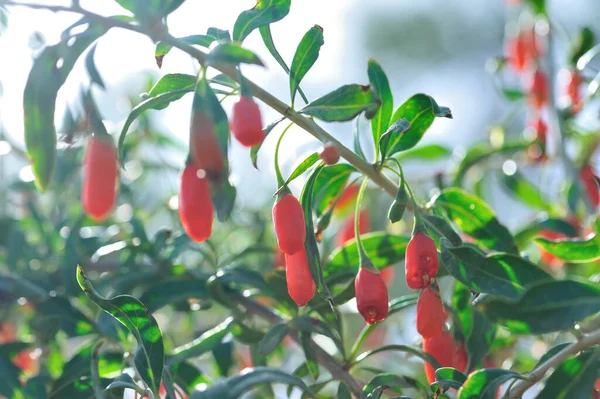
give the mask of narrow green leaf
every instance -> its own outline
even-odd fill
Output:
[[[450,188],[444,190],[440,195],[433,200],[433,206],[437,206],[443,208],[446,212],[448,216],[459,228],[463,232],[477,240],[480,243],[490,249],[515,253],[519,253],[512,236],[508,229],[497,220],[493,211],[484,201],[458,188]]]
[[[223,377],[227,377],[234,363],[233,354],[234,356],[233,342],[228,339],[224,339],[221,343],[217,344],[215,348],[212,349],[212,353],[219,372],[219,375]]]
[[[380,137],[378,142],[378,146],[383,160],[386,156],[390,147],[390,142],[394,142],[399,139],[399,137],[409,131],[411,128],[410,122],[406,118],[402,118],[392,123],[390,127]]]
[[[555,346],[546,352],[539,360],[535,367],[531,369],[534,370],[551,358],[553,357],[562,350],[573,343],[571,342],[566,342],[568,343],[563,343]]]
[[[324,44],[323,32],[323,28],[318,25],[315,25],[303,36],[296,50],[291,66],[289,74],[291,102],[293,108],[296,93],[299,86],[306,74],[312,67],[318,58],[321,46]]]
[[[449,367],[443,367],[436,370],[435,374],[436,378],[435,386],[443,387],[447,387],[459,390],[466,381],[468,377],[461,372],[453,368]]]
[[[202,301],[206,301],[210,298],[206,289],[205,280],[194,279],[190,279],[188,275],[183,278],[171,278],[152,285],[140,296],[140,301],[145,304],[148,310],[152,313],[160,309],[165,306],[173,304],[184,300],[193,299]]]
[[[600,259],[600,236],[595,234],[584,239],[576,238],[572,238],[555,240],[551,240],[544,238],[536,238],[535,241],[539,246],[549,253],[559,258],[572,263],[583,263],[595,261]]]
[[[213,27],[209,27],[207,30],[207,35],[214,38],[216,40],[214,41],[223,42],[231,42],[231,38],[229,30],[224,30],[217,28]]]
[[[385,389],[392,388],[414,388],[417,384],[416,380],[409,377],[406,377],[393,374],[384,373],[376,376],[367,383],[364,387],[361,395],[361,399],[379,399]]]
[[[400,161],[417,160],[433,161],[444,158],[449,156],[453,153],[449,148],[438,144],[431,144],[417,147],[410,150],[404,151],[398,154],[396,158]]]
[[[0,395],[10,399],[26,399],[26,397],[19,379],[20,371],[8,358],[0,357],[0,374],[2,377],[0,380]]]
[[[317,152],[311,154],[298,165],[286,180],[284,184],[276,191],[278,192],[284,187],[288,185],[294,180],[308,170],[312,166],[319,161],[320,158]]]
[[[467,286],[471,290],[476,292],[487,293],[509,299],[513,299],[525,291],[527,287],[540,282],[552,280],[551,276],[532,263],[518,256],[505,253],[496,253],[486,256],[470,247],[454,247],[444,238],[441,245],[441,252],[443,263],[450,274]]]
[[[79,310],[74,307],[66,297],[60,296],[50,297],[36,305],[36,310],[42,315],[50,317],[51,316],[56,316],[58,320],[58,325],[68,336],[72,337],[90,334],[96,332],[96,325],[91,321]]]
[[[257,0],[256,4],[252,9],[242,12],[238,17],[235,23],[233,31],[233,40],[241,42],[255,29],[283,19],[289,12],[291,0]]]
[[[105,86],[103,80],[96,67],[94,59],[97,45],[94,45],[89,51],[86,57],[86,69],[91,81],[99,86],[100,88],[105,89]]]
[[[89,298],[97,305],[127,327],[137,340],[138,346],[134,359],[137,372],[155,394],[158,394],[158,389],[160,384],[164,360],[164,350],[161,332],[156,321],[141,302],[131,296],[123,295],[109,299],[105,299],[96,292],[91,283],[87,278],[79,266],[77,272],[77,279],[82,289]]]
[[[529,3],[537,14],[545,14],[546,12],[546,0],[526,0],[527,3]]]
[[[547,380],[543,390],[538,395],[535,399],[556,399],[587,398],[595,390],[594,386],[598,376],[600,368],[599,351],[597,349],[587,351],[574,358],[566,360],[557,368]]]
[[[105,399],[104,390],[103,385],[102,387],[98,367],[98,363],[99,351],[104,342],[103,340],[99,340],[93,347],[90,361],[91,375],[95,397],[95,399]]]
[[[472,309],[472,324],[470,329],[467,334],[466,343],[466,349],[468,353],[468,361],[466,370],[471,370],[480,365],[483,359],[490,349],[496,335],[496,328],[495,324],[492,324],[485,314],[475,309]]]
[[[442,367],[437,360],[431,355],[427,353],[411,347],[404,345],[385,345],[380,347],[363,353],[356,358],[355,364],[359,363],[367,358],[380,353],[391,351],[396,351],[405,352],[420,358],[431,365],[435,369]]]
[[[348,164],[337,164],[330,166],[325,166],[317,178],[314,187],[314,193],[313,208],[317,217],[321,217],[333,203],[341,191],[346,185],[351,174],[357,170],[354,167]]]
[[[379,143],[381,135],[388,130],[390,124],[390,120],[393,110],[393,96],[388,79],[380,64],[376,61],[372,59],[368,59],[368,75],[370,84],[375,94],[381,101],[381,105],[371,120],[371,128],[374,143]]]
[[[412,148],[419,142],[436,117],[446,117],[451,118],[452,116],[447,108],[440,109],[436,102],[430,96],[423,94],[416,94],[410,98],[397,108],[390,119],[394,122],[403,118],[407,119],[411,127],[409,131],[390,140],[389,147],[389,154],[392,155],[398,152]]]
[[[258,152],[264,143],[267,137],[276,126],[286,118],[281,118],[272,122],[263,129],[265,136],[263,140],[260,144],[253,146],[250,151],[250,155],[251,161],[254,167],[254,168],[258,170],[257,160]]]
[[[440,239],[443,237],[449,240],[453,245],[458,246],[462,245],[462,239],[446,219],[440,216],[429,214],[421,215],[430,231]]]
[[[280,323],[271,328],[260,341],[258,346],[258,350],[261,355],[266,356],[273,352],[281,343],[290,330],[286,323]]]
[[[513,379],[525,379],[520,374],[513,371],[500,369],[482,369],[469,374],[466,381],[458,392],[458,399],[495,399],[496,395],[496,389],[503,383]]]
[[[528,224],[515,234],[515,240],[519,248],[522,248],[529,244],[531,239],[535,237],[540,231],[549,230],[561,233],[569,237],[577,237],[579,234],[577,227],[566,220],[554,218],[545,218],[540,220],[536,220]]]
[[[340,382],[338,389],[337,394],[335,399],[352,399],[352,396],[350,391],[346,384],[342,382]]]
[[[366,157],[363,151],[361,143],[360,124],[360,118],[355,118],[353,125],[353,145],[354,151],[358,156],[364,160],[366,160]]]
[[[531,207],[540,209],[546,211],[551,211],[554,209],[553,205],[544,198],[539,188],[530,183],[524,176],[517,171],[513,174],[509,175],[502,172],[502,181],[504,185],[515,197]]]
[[[224,322],[209,330],[190,342],[174,349],[172,353],[167,356],[166,361],[166,365],[175,365],[191,358],[198,357],[212,350],[223,341],[224,337],[229,333],[232,326],[233,318],[227,318]]]
[[[180,38],[178,40],[188,44],[201,46],[207,48],[216,40],[213,36],[203,35],[193,35]],[[163,60],[165,56],[169,53],[172,48],[172,45],[161,41],[156,46],[155,53],[155,57],[158,67],[162,67]]]
[[[179,90],[186,89],[189,91],[193,91],[196,81],[196,77],[192,75],[176,73],[164,75],[157,81],[148,93],[148,97],[155,97],[161,94]],[[162,105],[151,107],[154,109],[162,109],[167,107],[168,103]]]
[[[313,116],[321,120],[329,122],[336,121],[346,121],[354,118],[364,111],[367,119],[372,118],[379,107],[380,101],[374,94],[369,86],[363,86],[355,84],[349,84],[341,87],[311,102],[299,111],[306,115]]]
[[[316,382],[319,376],[319,364],[316,355],[312,349],[310,345],[312,343],[311,332],[300,332],[300,341],[306,360],[306,364],[309,371],[311,375]]]
[[[55,104],[58,91],[62,86],[80,55],[97,39],[106,31],[101,26],[89,24],[89,26],[84,32],[60,42],[55,45],[46,47],[34,61],[25,87],[23,99],[25,139],[27,151],[35,178],[35,184],[38,190],[43,193],[50,182],[55,165],[57,140],[54,122]]]
[[[569,329],[577,322],[582,320],[590,315],[600,312],[600,288],[574,281],[563,280],[542,282],[530,288],[518,298],[510,300],[503,298],[489,296],[482,299],[478,306],[487,316],[508,328],[512,333],[527,334],[540,334]]]
[[[219,44],[211,50],[207,56],[207,62],[212,65],[223,63],[237,65],[241,63],[265,66],[258,56],[251,51],[242,47],[239,43],[226,42]]]

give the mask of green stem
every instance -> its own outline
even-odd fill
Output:
[[[379,270],[374,266],[365,251],[361,240],[359,226],[361,206],[362,200],[369,180],[366,176],[363,182],[358,193],[355,210],[355,218],[354,223],[355,233],[355,237],[357,244],[359,254],[359,258],[360,268],[364,267],[372,273],[379,274]]]
[[[278,198],[280,198],[284,195],[290,193],[289,189],[285,185],[285,180],[282,175],[279,165],[279,149],[283,138],[287,132],[294,123],[290,123],[283,131],[279,138],[276,146],[274,160],[274,164],[277,181],[278,187],[281,187],[278,191]]]
[[[413,236],[420,232],[421,232],[429,236],[428,231],[420,214],[418,206],[416,202],[415,197],[408,183],[404,181],[405,186],[409,194],[411,201],[413,210],[414,220],[412,235]]]

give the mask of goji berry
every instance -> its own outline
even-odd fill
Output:
[[[452,367],[456,369],[461,372],[466,373],[467,364],[468,362],[468,354],[463,343],[457,348],[454,359]]]
[[[260,144],[263,140],[265,136],[263,131],[261,113],[259,108],[252,98],[242,95],[237,103],[234,104],[231,121],[231,126],[232,132],[236,139],[243,145],[247,147],[251,147]]]
[[[545,73],[540,69],[536,68],[531,76],[527,86],[528,93],[529,99],[529,104],[536,109],[540,109],[547,103],[548,99],[549,91],[547,78]]]
[[[199,168],[204,170],[209,179],[218,179],[222,177],[224,173],[224,160],[219,140],[216,134],[214,122],[205,114],[199,111],[195,111],[192,116],[190,132],[190,147],[194,162]]]
[[[191,239],[197,242],[203,242],[211,235],[214,209],[210,193],[210,188],[208,180],[203,174],[204,172],[191,162],[185,168],[182,174],[180,191],[179,196],[179,215],[183,228]]]
[[[342,247],[346,243],[351,240],[355,238],[355,216],[351,215],[343,224],[338,232],[336,236],[336,247]],[[370,216],[369,212],[365,209],[360,211],[359,218],[359,232],[361,235],[369,232],[370,228]]]
[[[305,306],[313,297],[315,293],[316,287],[309,268],[307,256],[305,249],[303,247],[301,250],[292,255],[285,255],[286,263],[286,279],[288,291],[290,296],[298,306]]]
[[[424,339],[423,350],[424,352],[429,354],[435,358],[442,367],[452,367],[454,364],[457,347],[450,333],[446,331],[436,337]],[[427,362],[425,362],[425,372],[427,379],[430,384],[436,380],[435,375],[435,369]]]
[[[507,46],[508,60],[511,66],[518,72],[523,71],[530,60],[528,48],[528,42],[525,35],[520,34],[508,41]]]
[[[438,292],[430,286],[421,291],[418,298],[416,314],[416,324],[418,333],[425,338],[432,338],[438,336],[442,333],[444,324],[447,317],[443,303]]]
[[[435,242],[428,236],[421,232],[417,232],[411,239],[406,249],[405,260],[405,272],[407,285],[413,289],[421,289],[429,286],[438,272],[439,264]]]
[[[333,165],[339,162],[340,158],[339,149],[335,144],[331,143],[326,143],[321,150],[319,154],[320,157],[326,165]]]
[[[578,111],[581,106],[581,97],[580,88],[583,82],[580,74],[576,70],[572,69],[564,69],[559,73],[559,77],[562,88],[563,94],[569,101],[574,111]]]
[[[376,273],[361,267],[355,279],[355,289],[357,305],[358,310],[365,320],[366,324],[372,324],[376,322],[384,320],[387,316],[388,312],[388,292],[387,287],[380,273]]]
[[[275,232],[280,250],[287,255],[293,255],[304,249],[304,245],[306,238],[306,229],[303,210],[298,200],[290,193],[286,193],[280,198],[275,203],[272,210],[272,215],[274,224]]]
[[[118,176],[118,169],[116,151],[110,137],[106,137],[97,135],[92,135],[89,140],[83,163],[82,202],[85,213],[97,221],[102,221],[107,217],[115,205],[117,192]]]

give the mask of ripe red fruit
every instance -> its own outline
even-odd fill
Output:
[[[116,151],[110,137],[105,137],[96,135],[92,135],[89,140],[83,163],[82,202],[85,213],[97,221],[101,221],[105,219],[114,207],[116,200],[117,191],[118,169]]]
[[[418,333],[425,338],[431,338],[439,336],[442,332],[444,324],[447,318],[446,312],[442,301],[438,292],[430,286],[421,291],[418,298],[416,316],[416,324]]]
[[[524,34],[520,34],[507,42],[507,51],[508,61],[517,72],[520,72],[524,70],[529,60],[528,42],[526,37]]]
[[[452,367],[454,364],[457,347],[450,333],[444,330],[439,336],[432,338],[428,338],[424,340],[423,351],[431,355],[440,363],[441,367]],[[430,384],[435,381],[435,370],[429,363],[425,362],[425,371],[427,379]]]
[[[341,247],[347,242],[355,238],[355,215],[347,219],[341,227],[336,236],[336,246]],[[367,233],[370,229],[370,216],[369,212],[365,209],[360,211],[359,218],[359,232],[361,235]]]
[[[358,310],[365,320],[366,324],[372,324],[376,322],[384,320],[387,316],[388,312],[388,292],[387,287],[381,275],[382,274],[372,272],[361,266],[355,280],[355,289],[357,305]]]
[[[185,168],[182,175],[179,197],[179,215],[183,228],[191,239],[197,242],[203,242],[211,235],[214,209],[210,194],[210,188],[208,179],[202,176],[203,172],[198,167],[193,164],[188,164]]]
[[[262,127],[262,121],[260,109],[251,97],[244,96],[242,95],[237,103],[234,104],[231,121],[231,130],[236,139],[243,145],[247,147],[251,147],[260,144],[263,140],[265,136]]]
[[[305,306],[313,297],[315,293],[316,287],[309,269],[308,261],[305,249],[300,250],[293,255],[285,255],[286,265],[286,277],[288,292],[290,296],[298,306]]]
[[[224,161],[221,147],[215,131],[214,122],[208,116],[201,112],[195,111],[192,116],[190,132],[190,147],[194,162],[199,168],[204,170],[209,179],[218,179],[224,174]]]
[[[590,165],[585,165],[580,171],[579,176],[582,181],[589,199],[592,205],[597,208],[600,203],[600,196],[598,184],[598,180],[594,172],[594,171]]]
[[[539,109],[543,107],[547,103],[549,91],[547,78],[545,73],[541,70],[538,67],[534,72],[529,81],[527,88],[529,96],[529,102],[532,107]]]
[[[453,368],[454,368],[461,372],[466,373],[466,369],[468,361],[468,354],[463,343],[456,350],[453,364]]]
[[[568,98],[574,110],[577,111],[581,108],[581,99],[580,88],[583,82],[580,74],[576,70],[570,69],[563,69],[559,75],[559,79],[561,82],[564,96]]]
[[[339,160],[340,156],[338,148],[335,144],[331,143],[326,143],[322,149],[319,155],[320,157],[326,165],[332,165],[336,164]]]
[[[274,204],[272,211],[274,226],[279,248],[287,255],[293,255],[304,249],[304,245],[306,238],[306,230],[303,210],[299,202],[291,193],[287,193]]]
[[[417,232],[411,239],[406,249],[405,260],[405,267],[406,281],[408,286],[413,289],[422,289],[429,286],[438,272],[439,264],[435,242],[428,236],[421,232]]]

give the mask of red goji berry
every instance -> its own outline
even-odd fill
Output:
[[[443,303],[438,292],[430,286],[421,291],[418,298],[416,314],[416,324],[418,333],[425,338],[432,338],[438,336],[442,333],[444,324],[447,317]]]
[[[405,260],[405,272],[407,285],[413,289],[422,289],[429,286],[438,272],[439,264],[435,242],[428,236],[421,232],[417,232],[411,239],[406,249]]]
[[[460,371],[461,372],[466,373],[466,370],[468,362],[468,355],[463,342],[457,349],[454,358],[453,365],[452,367]]]
[[[580,178],[584,184],[585,189],[589,199],[592,205],[597,208],[600,203],[600,196],[598,184],[598,178],[595,174],[593,169],[590,165],[586,165],[581,169],[579,174]]]
[[[85,213],[97,221],[101,221],[105,219],[114,207],[116,201],[118,178],[118,169],[116,151],[110,137],[104,137],[96,135],[92,135],[89,140],[83,163],[82,202]]]
[[[316,287],[309,268],[307,256],[305,249],[304,248],[292,255],[285,255],[286,263],[286,279],[288,290],[290,296],[298,306],[305,306],[313,297],[315,293]]]
[[[262,121],[260,109],[251,97],[244,96],[242,95],[237,103],[234,104],[231,121],[231,126],[232,132],[235,137],[243,146],[252,147],[261,143],[265,136],[262,126]]]
[[[527,90],[528,90],[529,102],[534,109],[539,109],[543,107],[547,102],[549,93],[548,83],[546,75],[541,69],[537,68],[533,73],[528,83]]]
[[[564,68],[559,74],[559,79],[564,97],[568,98],[569,101],[574,111],[578,111],[581,106],[581,96],[580,89],[583,82],[580,74],[576,70],[572,69],[568,69]]]
[[[437,337],[424,339],[423,350],[424,352],[429,354],[435,358],[442,367],[452,367],[454,364],[457,347],[450,333],[445,331]],[[435,369],[427,362],[425,362],[425,372],[427,379],[430,384],[436,380],[435,375]]]
[[[341,227],[336,236],[336,247],[342,247],[346,243],[351,240],[355,238],[355,216],[353,215],[345,221]],[[359,218],[359,232],[361,235],[369,232],[370,228],[370,216],[369,212],[365,209],[360,211]]]
[[[375,273],[370,271],[363,267],[361,267],[355,279],[355,289],[357,305],[358,310],[365,320],[366,324],[372,324],[376,322],[384,320],[387,316],[388,312],[388,292],[387,287],[380,273]]]
[[[339,162],[340,158],[339,150],[337,146],[333,143],[326,143],[319,153],[320,157],[326,165],[333,165]]]
[[[526,66],[530,59],[529,55],[528,46],[528,42],[524,34],[520,34],[508,41],[507,46],[507,52],[508,60],[510,64],[516,71],[520,72],[524,70]]]
[[[190,132],[190,147],[194,162],[200,169],[204,170],[209,179],[218,179],[222,177],[224,173],[224,160],[220,143],[215,131],[215,126],[213,121],[208,116],[201,112],[195,111],[192,116]]]
[[[287,193],[277,200],[273,207],[272,212],[274,226],[279,248],[287,255],[292,255],[304,249],[304,245],[306,238],[306,229],[303,210],[299,202],[291,193]]]
[[[182,175],[179,197],[179,215],[183,228],[191,239],[197,242],[203,242],[211,235],[214,209],[210,193],[210,188],[208,180],[204,175],[202,177],[203,171],[193,164],[188,164],[185,168]]]

